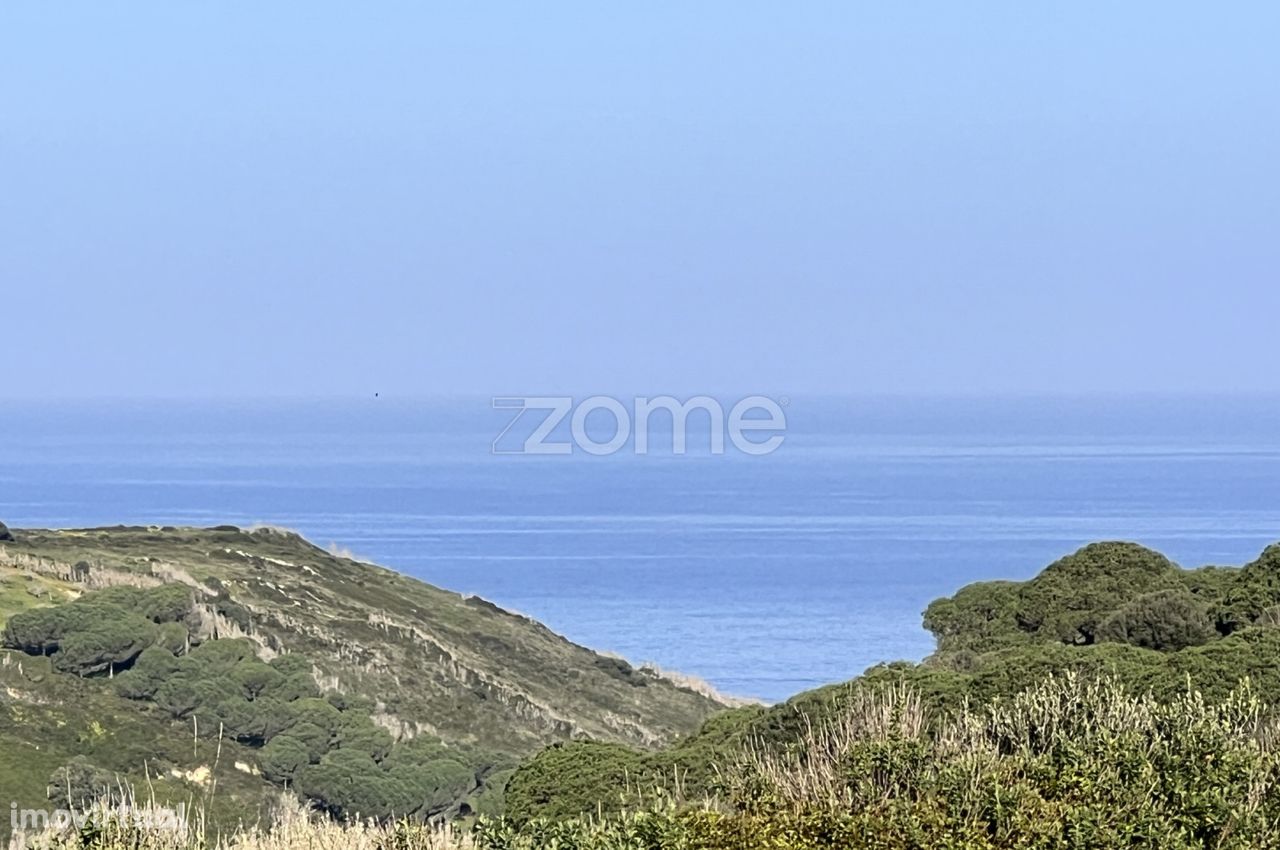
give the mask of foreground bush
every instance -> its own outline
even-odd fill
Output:
[[[1280,848],[1280,766],[1275,715],[1244,686],[1222,702],[1210,702],[1194,691],[1167,701],[1131,693],[1113,679],[1052,677],[1009,700],[938,716],[907,686],[857,689],[839,712],[808,728],[794,747],[759,743],[727,772],[726,797],[714,804],[663,808],[591,822],[533,820],[521,825],[485,824],[478,835],[481,846],[495,850],[534,850],[545,847],[747,850],[762,848],[875,850],[1037,848],[1045,850],[1095,848]]]
[[[1069,676],[1050,680],[1014,698],[934,723],[908,689],[865,691],[846,712],[808,733],[801,748],[786,753],[754,753],[741,775],[743,811],[789,829],[789,846],[1021,848],[1148,847],[1170,848],[1265,847],[1280,845],[1280,769],[1272,714],[1244,688],[1222,703],[1208,703],[1196,692],[1163,704],[1150,696],[1133,696],[1115,682]]]

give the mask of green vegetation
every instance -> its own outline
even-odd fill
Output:
[[[14,614],[7,623],[2,637],[7,647],[50,659],[53,670],[86,677],[109,673],[115,693],[130,700],[146,701],[174,721],[190,721],[195,734],[232,739],[250,748],[261,748],[260,769],[266,780],[292,788],[304,798],[337,816],[430,818],[443,813],[482,788],[485,774],[511,766],[511,759],[449,748],[429,737],[418,737],[399,745],[370,719],[374,704],[369,700],[334,694],[324,699],[312,676],[312,662],[297,655],[280,655],[265,663],[257,657],[255,643],[244,638],[202,639],[196,631],[192,590],[184,585],[162,585],[147,589],[123,586],[88,593],[68,603]],[[111,774],[79,756],[50,777],[50,788],[79,788],[93,798],[113,785]],[[177,625],[177,632],[165,637],[165,625]]]
[[[38,655],[53,655],[55,669],[83,676],[114,671],[130,665],[146,648],[163,639],[172,644],[174,632],[163,632],[161,625],[175,625],[184,645],[189,631],[179,623],[192,611],[192,590],[180,585],[168,585],[145,590],[124,586],[100,591],[64,604],[15,614],[6,623],[2,638],[5,646]]]
[[[324,552],[289,532],[216,529],[115,528],[80,531],[18,531],[0,550],[0,694],[0,797],[27,806],[43,804],[47,788],[67,786],[79,798],[122,782],[150,788],[162,802],[206,800],[211,829],[264,817],[284,788],[337,816],[417,817],[501,812],[506,781],[520,758],[549,743],[586,736],[643,746],[661,745],[694,728],[721,705],[711,697],[570,643],[532,621],[374,566]]]
[[[298,822],[288,817],[266,836],[256,830],[232,836],[224,848],[295,850],[317,847],[488,850],[756,850],[922,850],[927,847],[960,850],[1115,850],[1119,848],[1250,850],[1280,846],[1280,718],[1246,686],[1218,703],[1191,691],[1167,702],[1134,693],[1113,680],[1090,680],[1071,674],[1047,679],[1026,691],[988,705],[938,713],[907,685],[857,687],[840,711],[808,727],[792,746],[781,750],[754,743],[725,765],[725,788],[720,798],[691,800],[651,794],[645,806],[615,816],[528,820],[481,819],[468,837],[400,823],[377,826]],[[169,835],[124,829],[68,830],[50,837],[52,849],[197,850],[198,841],[174,842]]]
[[[371,696],[392,734],[409,736],[425,731],[445,740],[523,756],[556,741],[591,738],[648,748],[668,743],[691,731],[724,704],[713,697],[571,643],[536,622],[481,600],[436,588],[399,573],[325,551],[293,533],[264,528],[251,531],[222,526],[207,529],[131,527],[78,530],[17,530],[15,541],[0,544],[0,580],[8,577],[48,591],[50,598],[27,596],[22,605],[0,610],[0,621],[26,606],[51,604],[64,595],[116,584],[184,584],[193,590],[202,632],[220,637],[249,637],[270,652],[300,654],[312,662],[316,678],[326,691]]]
[[[561,819],[585,812],[618,812],[635,808],[652,788],[697,798],[725,794],[724,767],[753,745],[782,751],[797,745],[813,725],[845,712],[866,686],[891,687],[908,684],[930,710],[943,715],[961,710],[966,703],[991,704],[1037,686],[1051,676],[1071,672],[1094,680],[1103,676],[1160,701],[1178,700],[1192,687],[1215,702],[1226,700],[1243,679],[1251,681],[1254,692],[1280,702],[1280,573],[1280,544],[1241,569],[1182,570],[1159,554],[1131,543],[1092,544],[1058,561],[1028,582],[983,582],[929,605],[924,624],[937,636],[938,652],[921,664],[896,663],[873,668],[852,683],[817,689],[770,708],[740,709],[714,717],[698,732],[657,753],[569,744],[553,747],[526,761],[513,776],[506,793],[508,818],[519,825],[540,818]]]
[[[56,730],[6,767],[39,774],[51,793],[84,799],[132,757],[187,794],[212,788],[194,767],[210,765],[234,800],[270,800],[267,788],[289,789],[329,815],[380,817],[379,825],[317,823],[268,836],[248,831],[228,840],[235,846],[326,846],[702,850],[916,848],[1280,848],[1280,716],[1270,708],[1280,690],[1280,545],[1244,567],[1184,570],[1153,551],[1125,543],[1094,544],[1056,562],[1028,582],[980,582],[930,605],[924,616],[939,648],[925,663],[878,665],[853,682],[810,691],[778,706],[726,709],[655,674],[565,643],[536,624],[475,600],[412,589],[402,579],[352,561],[304,553],[306,544],[277,532],[123,530],[77,533],[44,549],[65,549],[52,570],[11,555],[0,592],[9,613],[0,676],[9,682],[0,745],[22,741],[7,728]],[[441,836],[421,821],[480,813],[471,837]],[[147,559],[117,552],[118,535],[159,538]],[[209,747],[223,747],[244,769],[220,772]],[[150,835],[135,837],[82,846],[149,847]],[[526,648],[536,671],[516,671],[508,654]],[[678,705],[688,709],[682,737],[671,720]],[[218,818],[220,785],[202,798]],[[143,734],[155,734],[159,750],[144,756]],[[185,729],[190,758],[170,744]],[[370,608],[372,587],[388,607]],[[558,680],[563,698],[542,695]],[[504,741],[501,722],[518,723]]]
[[[0,650],[0,799],[17,803],[21,808],[49,807],[51,800],[77,802],[115,790],[121,781],[152,790],[157,799],[172,803],[201,804],[213,824],[233,824],[240,820],[268,819],[274,804],[274,790],[263,778],[236,766],[254,764],[253,751],[231,740],[219,740],[214,736],[193,737],[190,722],[180,723],[116,694],[106,678],[84,678],[54,670],[51,659]],[[0,832],[7,833],[10,821],[0,817]]]
[[[1093,680],[1070,674],[1046,679],[1031,689],[980,707],[937,713],[911,687],[866,685],[855,688],[840,710],[810,726],[786,749],[751,743],[727,768],[721,797],[680,805],[666,801],[599,821],[588,818],[489,823],[480,828],[481,845],[494,850],[530,850],[547,847],[733,850],[779,847],[795,850],[902,850],[938,847],[989,850],[1000,848],[1163,848],[1255,848],[1280,846],[1280,752],[1276,745],[1280,719],[1246,687],[1215,703],[1192,691],[1167,701],[1131,692],[1113,679]]]
[[[1267,610],[1280,603],[1280,544],[1269,547],[1260,557],[1240,570],[1211,568],[1183,571],[1159,554],[1130,543],[1095,543],[1047,567],[1040,575],[1025,583],[987,582],[970,585],[951,598],[934,601],[925,612],[924,625],[937,636],[939,653],[966,651],[981,653],[1014,646],[1048,642],[1082,646],[1112,639],[1147,647],[1152,639],[1171,638],[1174,642],[1149,648],[1175,650],[1204,643],[1256,625]]]

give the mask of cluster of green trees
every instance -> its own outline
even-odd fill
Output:
[[[268,780],[290,787],[337,816],[436,816],[470,795],[503,783],[510,764],[491,754],[452,749],[427,736],[400,743],[371,719],[376,707],[372,700],[335,693],[322,695],[314,680],[310,659],[296,654],[279,655],[266,663],[257,656],[255,643],[245,638],[200,641],[191,629],[196,621],[192,590],[180,584],[147,589],[120,587],[89,593],[69,603],[14,615],[4,629],[5,646],[49,657],[56,670],[85,677],[111,675],[111,685],[122,697],[152,704],[173,719],[189,722],[204,736],[222,735],[257,749],[261,770]],[[54,780],[63,784],[92,775],[92,765],[74,764]],[[217,599],[230,615],[246,614],[221,593]]]
[[[83,676],[114,672],[131,665],[145,649],[154,645],[172,652],[183,652],[190,640],[189,618],[193,604],[192,589],[175,584],[146,589],[123,586],[98,591],[61,605],[19,613],[8,619],[3,634],[4,646],[33,654],[53,656],[54,669]]]
[[[1280,544],[1269,547],[1256,560],[1239,569],[1212,567],[1184,571],[1157,552],[1129,543],[1095,543],[1055,562],[1028,582],[982,582],[965,587],[952,597],[936,600],[925,612],[923,625],[936,635],[939,653],[982,653],[1015,646],[1046,642],[1082,646],[1105,642],[1118,642],[1164,651],[1175,651],[1221,639],[1248,628],[1280,620]]]
[[[259,763],[266,779],[288,786],[338,816],[436,816],[477,790],[495,769],[495,758],[466,755],[431,738],[418,738],[397,745],[388,731],[372,722],[375,704],[366,698],[333,693],[321,695],[313,680],[310,661],[301,655],[281,655],[266,663],[256,657],[252,643],[244,639],[224,639],[205,642],[179,658],[159,646],[146,649],[132,668],[116,677],[115,686],[124,697],[149,700],[176,718],[194,717],[198,728],[211,733],[216,731],[259,749]]]

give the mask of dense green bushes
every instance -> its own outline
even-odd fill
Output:
[[[1280,843],[1280,718],[1247,687],[1215,702],[1188,690],[1166,701],[1133,692],[1114,680],[1067,676],[1047,678],[1024,692],[983,705],[939,713],[912,687],[865,685],[845,692],[838,711],[810,723],[789,748],[753,744],[722,764],[723,795],[713,800],[654,795],[625,813],[558,819],[479,819],[469,840],[407,822],[373,827],[357,824],[340,827],[287,815],[271,834],[247,833],[232,838],[225,848],[292,850],[322,847],[383,848],[392,850],[939,850],[1274,850]],[[410,801],[423,790],[362,780],[371,768],[362,755],[336,751],[309,770],[325,780],[325,794],[338,789],[352,804],[373,805],[386,794]],[[49,846],[87,850],[194,850],[207,846],[197,837],[99,828],[62,832]],[[586,747],[578,753],[612,759],[620,754]],[[435,755],[429,742],[420,755]]]
[[[411,815],[426,817],[439,814],[478,786],[477,766],[428,738],[396,746],[389,733],[372,722],[373,703],[336,695],[322,697],[310,673],[310,663],[300,656],[284,655],[265,663],[254,656],[252,643],[243,639],[224,639],[202,643],[186,655],[176,658],[157,646],[144,651],[133,668],[116,676],[115,687],[125,697],[150,700],[176,719],[194,718],[197,728],[208,734],[223,734],[260,749],[260,767],[268,780],[287,785],[337,816],[383,817]]]
[[[598,742],[581,741],[555,745],[522,765],[515,773],[519,778],[509,783],[506,796],[506,814],[515,822],[525,822],[536,816],[558,819],[598,810],[617,812],[639,800],[635,795],[638,786],[645,785],[656,769],[647,756],[624,746]]]
[[[474,839],[486,850],[631,850],[864,850],[1040,848],[1280,848],[1280,720],[1264,703],[1280,693],[1280,546],[1243,568],[1181,571],[1157,554],[1129,544],[1097,544],[1058,561],[1032,581],[976,584],[930,606],[926,621],[939,637],[939,651],[928,663],[877,666],[855,682],[801,694],[785,705],[723,712],[676,746],[650,754],[601,743],[575,742],[550,748],[509,774],[508,765],[425,738],[399,743],[369,720],[374,706],[355,697],[318,693],[307,658],[288,654],[264,663],[249,640],[212,640],[190,647],[177,599],[130,600],[126,592],[89,597],[10,624],[5,636],[84,676],[113,670],[118,692],[199,727],[203,735],[223,733],[256,748],[265,777],[298,790],[324,812],[380,816],[467,812],[452,803],[467,795],[488,814],[495,814],[505,784],[506,818],[481,820]],[[94,606],[110,606],[122,616],[126,630],[76,645],[82,631],[98,632]],[[89,789],[103,778],[88,764],[70,764],[57,779],[70,788]],[[131,648],[113,642],[152,639],[128,661],[112,661]],[[412,830],[394,829],[382,846],[405,847]]]
[[[334,693],[322,695],[313,678],[311,661],[300,655],[284,654],[263,662],[249,638],[201,640],[194,634],[193,591],[179,584],[146,589],[120,587],[89,593],[69,603],[14,615],[3,630],[6,646],[49,657],[55,670],[87,676],[112,673],[111,687],[124,698],[150,704],[173,720],[191,724],[201,737],[225,736],[259,749],[261,770],[268,780],[291,787],[334,815],[385,818],[395,816],[433,817],[455,806],[458,801],[489,788],[495,773],[513,767],[505,758],[447,747],[426,736],[396,745],[389,732],[373,723],[374,705],[371,700]],[[74,771],[53,781],[88,787],[90,765],[76,765]],[[225,616],[236,616],[238,607],[221,591],[215,601]]]
[[[250,640],[197,641],[187,628],[191,601],[184,588],[112,589],[61,606],[14,616],[4,631],[7,643],[49,657],[55,669],[83,675],[114,673],[110,687],[211,735],[223,734],[257,749],[264,777],[292,788],[329,813],[380,817],[466,812],[459,798],[492,815],[505,798],[506,819],[481,827],[480,842],[491,848],[539,848],[553,842],[581,848],[932,847],[1279,847],[1273,717],[1247,694],[1232,694],[1242,679],[1268,700],[1280,694],[1280,546],[1241,569],[1181,570],[1157,554],[1130,544],[1096,544],[1058,561],[1031,581],[978,583],[930,606],[925,621],[938,637],[939,652],[924,664],[881,665],[854,682],[802,694],[783,706],[728,711],[709,720],[700,732],[659,753],[585,741],[559,745],[518,766],[424,738],[398,744],[371,720],[375,706],[358,698],[318,692],[308,658],[290,654],[263,661]],[[222,616],[240,616],[223,589],[217,589]],[[631,681],[625,667],[602,661],[619,679]],[[578,821],[584,811],[604,822]]]
[[[148,647],[159,642],[169,646],[181,640],[186,643],[187,629],[181,622],[192,609],[192,591],[181,585],[166,585],[149,589],[118,587],[92,593],[66,604],[19,613],[10,618],[3,633],[3,645],[33,654],[52,655],[55,669],[84,676],[113,671],[129,665]]]
[[[1178,850],[1194,848],[1263,848],[1280,846],[1280,759],[1277,716],[1246,688],[1217,703],[1189,691],[1167,701],[1136,695],[1115,681],[1070,676],[1049,678],[1010,699],[939,715],[912,688],[865,686],[851,694],[840,711],[812,724],[790,748],[751,745],[740,759],[725,765],[725,796],[678,806],[667,798],[634,813],[606,818],[486,822],[476,830],[480,846],[489,850],[528,850],[552,846],[597,850],[620,848],[743,850],[772,847],[806,850],[906,850],[915,848],[1080,850],[1144,847]]]
[[[80,808],[104,799],[114,805],[121,801],[120,784],[115,774],[94,765],[82,757],[77,757],[54,772],[48,781],[47,796],[53,805],[65,808]]]
[[[1054,642],[1085,646],[1104,640],[1118,640],[1157,649],[1175,650],[1213,640],[1260,623],[1266,611],[1280,603],[1280,544],[1268,548],[1258,559],[1240,569],[1207,568],[1183,571],[1159,554],[1134,544],[1099,542],[1057,561],[1028,582],[984,582],[966,586],[952,597],[934,601],[925,612],[924,625],[935,634],[941,654],[962,651],[983,653],[1031,643]]]
[[[1094,544],[1054,563],[1029,582],[990,582],[975,584],[930,605],[924,619],[938,639],[939,651],[924,664],[897,663],[870,669],[855,683],[818,689],[768,709],[745,709],[715,717],[696,735],[656,754],[572,744],[550,749],[525,762],[513,776],[507,790],[508,815],[516,823],[586,811],[616,812],[635,805],[644,789],[679,789],[694,797],[724,793],[722,765],[752,743],[784,750],[803,738],[812,724],[844,712],[864,684],[887,687],[908,683],[937,717],[959,710],[966,704],[1006,699],[1056,674],[1072,672],[1088,677],[1104,676],[1162,700],[1178,699],[1191,685],[1212,700],[1224,700],[1246,678],[1260,695],[1280,701],[1280,549],[1275,545],[1243,569],[1208,568],[1183,572],[1161,555],[1132,544]]]
[[[1156,650],[1179,650],[1205,643],[1216,636],[1213,623],[1206,606],[1186,589],[1168,589],[1145,594],[1137,597],[1106,618],[1099,627],[1097,636],[1100,641],[1113,641]]]
[[[984,582],[965,587],[953,597],[934,601],[925,612],[924,625],[937,636],[939,650],[984,652],[1030,642],[1052,641],[1078,645],[1095,643],[1102,623],[1139,595],[1165,590],[1186,589],[1183,572],[1161,555],[1134,544],[1118,543],[1094,543],[1048,566],[1041,574],[1026,582]]]

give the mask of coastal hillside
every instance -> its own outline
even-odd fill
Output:
[[[1280,674],[1274,668],[1280,633],[1272,618],[1276,546],[1243,568],[1182,571],[1156,553],[1131,544],[1095,544],[1054,563],[1030,582],[977,584],[931,606],[926,620],[941,631],[939,651],[924,663],[878,666],[852,682],[811,691],[777,707],[745,707],[716,714],[696,733],[660,751],[642,751],[613,741],[558,742],[524,763],[506,783],[505,814],[433,825],[413,819],[343,820],[282,805],[259,824],[208,840],[199,831],[176,836],[109,813],[94,829],[54,828],[39,837],[50,850],[201,850],[299,850],[317,847],[401,848],[405,850],[544,850],[548,848],[686,850],[916,850],[939,847],[961,850],[1114,850],[1157,847],[1169,850],[1255,850],[1280,846]],[[266,663],[242,657],[237,638],[201,642],[177,661],[179,677],[217,668],[236,683],[253,683],[255,709],[277,701],[296,721],[260,753],[268,774],[280,769],[274,741],[300,746],[325,721],[341,730],[318,762],[296,768],[296,787],[317,802],[311,789],[364,760],[375,741],[344,699],[320,707],[285,654]],[[110,592],[12,617],[5,638],[35,646],[57,636],[58,650],[37,659],[62,669],[102,663],[100,650],[110,642],[77,634],[85,606],[115,606],[134,631],[171,632],[172,585],[144,591]],[[387,795],[403,780],[429,794],[448,760],[398,744],[385,751],[363,784]],[[135,698],[150,685],[142,660],[115,675],[117,693]],[[57,778],[71,786],[86,768],[75,764]],[[154,642],[144,652],[156,657],[169,651]],[[236,719],[225,703],[213,713]],[[214,687],[197,675],[197,691]]]
[[[1030,581],[981,581],[929,605],[923,622],[937,640],[937,652],[920,664],[901,662],[874,667],[855,680],[806,692],[774,707],[744,707],[712,717],[699,732],[658,753],[587,741],[555,745],[523,764],[507,784],[507,815],[519,823],[537,817],[565,818],[586,811],[625,809],[658,786],[694,798],[723,793],[726,768],[754,748],[786,752],[828,719],[842,716],[871,689],[906,687],[930,711],[942,717],[963,710],[964,705],[995,703],[1041,686],[1050,677],[1071,674],[1091,680],[1102,678],[1164,702],[1182,698],[1191,690],[1211,700],[1227,701],[1244,682],[1255,697],[1277,705],[1280,699],[1280,544],[1269,547],[1246,566],[1183,569],[1159,553],[1129,542],[1094,543],[1051,564]]]
[[[52,785],[104,785],[114,775],[139,784],[159,774],[175,794],[213,794],[245,815],[287,787],[336,814],[443,814],[500,808],[505,777],[520,758],[554,742],[587,739],[645,749],[671,743],[726,706],[710,693],[574,644],[533,621],[476,598],[465,598],[384,568],[324,551],[293,533],[271,529],[120,527],[76,530],[6,530],[0,543],[0,612],[6,650],[0,651],[0,751],[6,752],[5,798],[34,804]]]

